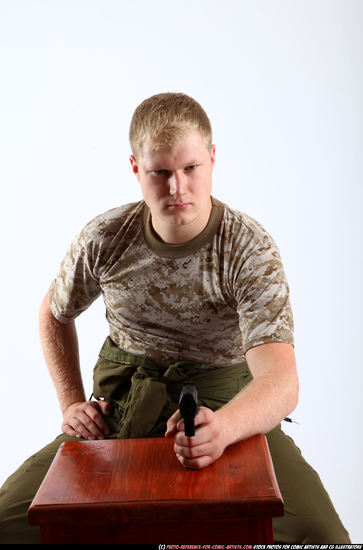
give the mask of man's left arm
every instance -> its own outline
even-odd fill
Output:
[[[174,449],[178,459],[184,466],[199,469],[209,465],[222,455],[227,446],[257,434],[270,432],[284,418],[294,410],[297,404],[299,387],[294,348],[292,344],[284,343],[267,343],[249,349],[246,353],[247,362],[254,379],[235,396],[232,400],[215,412],[205,407],[200,407],[195,422],[198,428],[194,437],[185,437],[183,430],[183,424],[178,411],[169,419],[167,426],[166,437],[174,437],[175,442]]]

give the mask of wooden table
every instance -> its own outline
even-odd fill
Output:
[[[40,526],[42,543],[143,543],[166,544],[224,544],[273,543],[272,517],[283,515],[284,509],[265,436],[259,435],[227,448],[223,456],[211,465],[201,470],[184,469],[173,453],[173,440],[163,438],[90,441],[74,441],[63,443],[29,509],[28,515],[29,523]]]

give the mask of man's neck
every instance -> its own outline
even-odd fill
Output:
[[[154,231],[165,244],[181,244],[190,241],[199,235],[204,230],[208,223],[212,208],[211,199],[208,207],[201,212],[200,216],[188,223],[182,224],[173,223],[168,223],[161,219],[155,218],[151,215],[151,222]]]

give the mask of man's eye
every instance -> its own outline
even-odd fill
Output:
[[[163,169],[157,169],[159,170],[155,170],[152,172],[156,175],[163,175],[167,173],[167,170]]]
[[[186,168],[188,171],[192,171],[196,169],[198,165],[192,165],[190,166],[189,166]]]

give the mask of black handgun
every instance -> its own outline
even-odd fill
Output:
[[[179,408],[181,416],[184,420],[185,427],[184,432],[186,436],[195,436],[195,430],[194,419],[198,411],[198,396],[196,388],[192,380],[184,382],[179,401]]]

